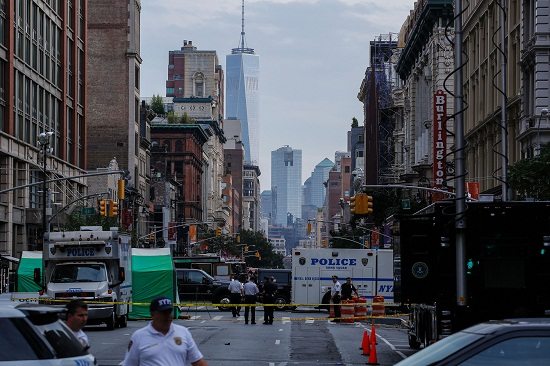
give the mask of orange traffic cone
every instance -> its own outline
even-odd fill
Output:
[[[367,364],[368,365],[379,365],[378,361],[377,363],[377,358],[376,343],[374,342],[370,342],[372,343],[368,361]],[[371,331],[371,337],[373,333]]]
[[[365,356],[370,354],[370,343],[369,336],[367,330],[365,330],[363,336],[361,348],[362,350],[362,354],[365,355]]]
[[[370,343],[376,345],[377,343],[376,333],[374,323],[372,325],[370,336]]]

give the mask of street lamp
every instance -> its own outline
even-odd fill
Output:
[[[43,234],[42,236],[44,244],[44,236],[49,230],[49,223],[47,219],[47,205],[48,193],[46,184],[47,178],[47,154],[53,152],[53,148],[49,147],[50,143],[50,138],[54,132],[50,131],[48,132],[43,132],[39,134],[38,139],[39,144],[43,152],[43,166],[42,173],[43,171],[42,192],[43,196],[42,205],[42,222]]]

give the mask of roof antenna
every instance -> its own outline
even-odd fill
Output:
[[[244,19],[244,0],[242,0],[242,12],[241,33],[241,40],[238,48],[236,48],[232,49],[232,53],[235,54],[245,53],[250,54],[254,54],[254,49],[245,47],[245,40]]]
[[[241,47],[239,48],[244,49],[245,47],[245,38],[244,21],[244,0],[242,0],[242,22],[241,39]]]

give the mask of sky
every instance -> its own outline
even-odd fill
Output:
[[[302,183],[310,176],[315,166],[326,157],[334,162],[335,151],[347,151],[346,133],[350,128],[353,116],[363,125],[362,103],[356,98],[369,61],[369,42],[381,34],[392,33],[395,38],[413,6],[413,0],[245,0],[245,34],[246,46],[254,49],[260,57],[260,182],[262,191],[271,188],[271,152],[285,145],[302,150]],[[141,0],[141,96],[164,95],[167,76],[168,52],[182,48],[184,40],[191,40],[198,50],[216,50],[220,63],[225,71],[225,56],[240,44],[241,20],[241,0]]]

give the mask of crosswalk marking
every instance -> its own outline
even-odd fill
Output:
[[[290,317],[282,317],[282,323],[284,324],[292,322],[290,321]]]
[[[278,345],[280,344],[280,340],[278,338],[276,341],[275,339],[275,344]]]
[[[222,316],[215,316],[211,319],[217,321],[218,321],[222,319],[224,317]]]
[[[198,315],[198,317],[196,314],[195,316],[191,316],[190,319],[191,320],[196,320],[200,318],[202,316]]]
[[[307,324],[313,324],[314,322],[314,320],[312,319],[308,319],[304,322]]]

